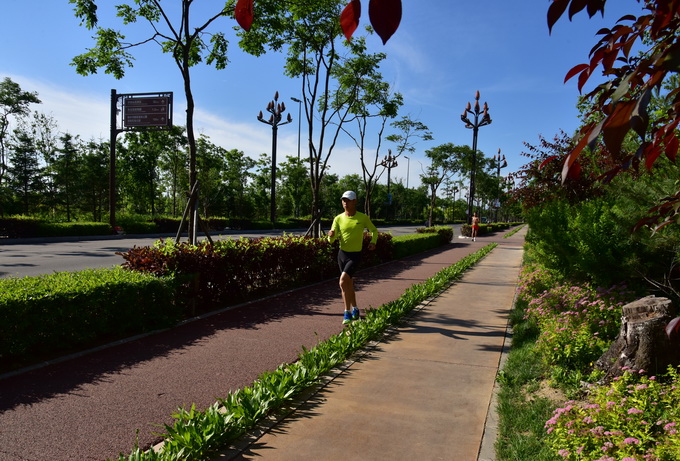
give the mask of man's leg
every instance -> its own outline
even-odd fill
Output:
[[[343,272],[340,278],[340,288],[341,288],[345,311],[350,311],[354,305],[356,307],[356,298],[353,283],[352,277],[347,273]]]

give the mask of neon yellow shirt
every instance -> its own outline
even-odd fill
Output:
[[[339,238],[339,246],[343,251],[352,252],[358,252],[362,250],[363,238],[364,229],[368,229],[372,234],[371,243],[376,244],[378,237],[378,230],[371,221],[369,217],[365,214],[357,211],[353,216],[348,216],[343,212],[335,217],[331,228],[334,232],[334,236],[329,238],[330,243]]]

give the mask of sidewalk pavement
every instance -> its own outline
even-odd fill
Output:
[[[219,460],[342,460],[431,460],[490,461],[495,459],[494,444],[496,436],[495,379],[506,347],[508,314],[512,307],[523,251],[525,229],[507,239],[500,239],[499,246],[441,295],[420,307],[405,324],[384,340],[374,345],[308,395],[302,397],[287,415],[252,434],[218,456]]]

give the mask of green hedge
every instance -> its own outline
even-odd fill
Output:
[[[453,228],[449,227],[434,227],[418,229],[416,234],[403,235],[393,238],[393,257],[397,259],[430,250],[449,243],[453,235]]]
[[[116,233],[108,223],[87,222],[53,223],[37,218],[20,216],[0,219],[0,238],[22,238],[74,236],[109,235]],[[233,218],[213,217],[204,220],[210,232],[218,234],[226,229],[239,230],[305,229],[310,227],[311,217],[289,218],[277,222],[273,224],[269,221],[258,221],[245,218]],[[149,220],[147,216],[131,215],[119,215],[117,219],[117,226],[126,234],[175,234],[179,228],[181,219],[173,217],[157,217]],[[393,220],[387,221],[377,218],[372,221],[379,227],[387,225],[411,225],[419,223],[413,220]],[[323,228],[330,228],[332,220],[322,219]],[[186,222],[183,230],[187,231]]]
[[[108,223],[88,222],[53,223],[38,219],[28,217],[19,216],[15,217],[5,218],[0,219],[0,238],[28,238],[60,236],[109,235],[113,234],[113,230]]]
[[[89,222],[61,223],[48,223],[42,222],[38,224],[38,237],[53,237],[78,236],[112,235],[113,231],[111,227],[108,223]]]
[[[51,354],[91,345],[103,339],[112,340],[175,324],[179,320],[182,307],[174,299],[175,283],[172,277],[156,277],[119,268],[57,273],[35,277],[0,279],[0,356],[4,367],[21,364],[22,358],[33,357],[42,358],[48,350]]]
[[[193,246],[187,243],[176,243],[170,239],[158,242],[152,247],[136,247],[122,254],[125,268],[156,275],[185,275],[189,281],[185,288],[194,302],[188,315],[209,311],[216,306],[229,305],[337,276],[337,244],[330,244],[327,239],[317,239],[298,236],[283,236],[285,237],[246,239],[248,238],[216,240],[213,245],[205,240]],[[392,259],[392,235],[380,234],[375,251],[367,251],[369,234],[365,234],[363,266],[375,265]]]
[[[482,235],[496,232],[509,229],[509,228],[517,225],[521,223],[480,223],[478,235]],[[471,237],[471,226],[465,223],[461,228],[461,234],[467,237]]]

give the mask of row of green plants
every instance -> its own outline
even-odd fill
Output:
[[[145,234],[176,233],[181,225],[181,218],[165,216],[150,218],[146,216],[130,214],[124,214],[117,217],[115,228],[104,222],[87,222],[83,221],[63,222],[53,222],[48,220],[27,216],[15,216],[0,218],[0,238],[24,238],[78,236],[110,235],[122,233],[127,234]],[[241,230],[304,229],[309,227],[312,218],[308,216],[297,218],[291,217],[273,222],[266,220],[259,221],[251,219],[234,217],[230,218],[214,217],[204,219],[205,224],[210,232],[219,233],[226,230]],[[419,225],[422,220],[396,219],[387,220],[377,218],[372,220],[376,226],[395,225]],[[325,228],[329,228],[333,220],[323,219],[321,224]],[[186,224],[183,230],[186,231]]]
[[[480,223],[478,233],[480,236],[500,231],[505,230],[518,225],[521,223],[515,222],[511,223],[505,222],[499,222],[497,223]],[[463,224],[461,227],[461,235],[468,237],[472,237],[472,229],[471,225],[467,224]]]
[[[525,226],[523,225],[517,225],[515,228],[504,234],[503,238],[509,238],[511,237],[518,232]]]
[[[125,260],[123,267],[58,273],[34,277],[0,279],[0,342],[1,372],[46,359],[45,350],[54,357],[69,351],[174,325],[187,318],[219,308],[337,276],[337,244],[331,245],[327,240],[286,236],[277,238],[231,239],[193,245],[166,240],[149,247],[136,247],[123,254]],[[366,252],[364,264],[371,265],[438,247],[451,241],[451,227],[433,228],[428,232],[392,238],[391,234],[380,234],[376,251]]]
[[[158,277],[117,267],[110,269],[91,269],[74,272],[62,272],[36,277],[0,279],[0,372],[5,371],[50,358],[47,354],[57,354],[147,331],[172,326],[181,318],[183,307],[174,295],[178,288],[177,279],[170,276]]]
[[[400,298],[375,309],[368,310],[364,321],[354,323],[337,335],[333,336],[309,349],[303,349],[296,362],[279,366],[276,370],[263,373],[253,384],[232,392],[204,410],[198,410],[193,406],[188,409],[180,409],[173,416],[175,424],[165,426],[164,443],[156,450],[145,451],[137,447],[128,455],[121,454],[117,461],[198,460],[209,460],[218,451],[250,430],[264,417],[270,414],[292,399],[303,390],[318,382],[323,376],[349,358],[370,341],[380,339],[388,327],[398,323],[401,319],[423,301],[439,293],[495,248],[496,244],[490,244],[436,274],[425,282],[411,286]]]
[[[114,233],[113,229],[108,223],[94,222],[86,222],[54,223],[34,218],[22,216],[7,218],[0,218],[0,239],[7,238],[59,237],[72,236],[87,236],[110,235]]]
[[[620,329],[621,306],[643,294],[624,285],[616,285],[606,289],[597,289],[586,283],[569,283],[559,274],[533,262],[523,268],[518,291],[517,304],[512,314],[513,344],[509,359],[500,375],[501,391],[499,396],[500,434],[497,444],[499,459],[630,461],[641,460],[667,461],[680,459],[680,436],[676,433],[680,419],[680,377],[677,369],[671,367],[664,375],[650,376],[645,370],[624,370],[623,376],[607,381],[602,380],[602,374],[593,364],[609,347]]]
[[[240,302],[331,278],[337,274],[337,242],[330,244],[327,239],[313,239],[290,235],[282,237],[249,239],[245,238],[219,240],[212,244],[204,241],[197,244],[177,243],[170,239],[159,241],[152,247],[136,247],[123,254],[125,268],[157,275],[172,275],[185,277],[186,297],[192,300],[191,315],[197,314],[197,310],[209,310],[216,306]],[[391,234],[380,233],[375,250],[368,252],[369,234],[364,235],[362,265],[372,266],[449,243],[454,235],[451,227],[441,227],[426,232],[393,238]]]

